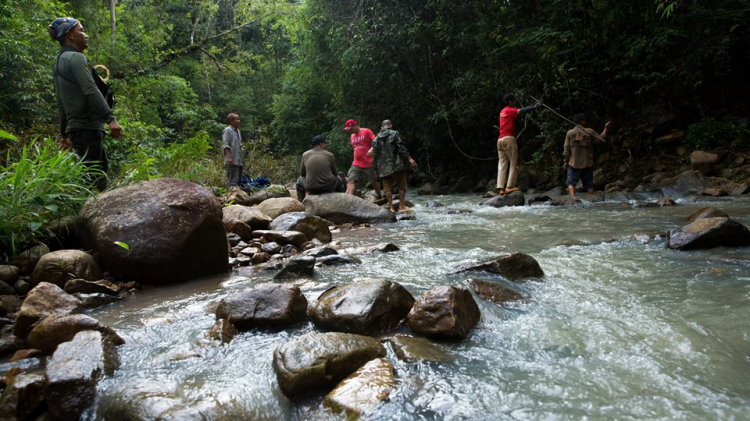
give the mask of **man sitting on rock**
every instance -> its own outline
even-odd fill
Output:
[[[581,178],[584,189],[586,189],[588,194],[593,194],[594,187],[593,164],[593,147],[594,141],[605,142],[601,140],[607,136],[611,123],[606,123],[603,131],[600,135],[590,128],[586,128],[586,117],[584,113],[579,113],[574,116],[575,127],[567,132],[564,144],[564,163],[563,168],[567,170],[567,178],[566,182],[569,193],[571,197],[575,197],[575,186]]]
[[[306,194],[318,194],[334,192],[344,192],[345,188],[338,174],[333,153],[326,150],[328,144],[322,135],[317,135],[311,140],[313,148],[303,153],[301,162],[300,175],[296,184],[297,197],[300,201],[304,200]]]

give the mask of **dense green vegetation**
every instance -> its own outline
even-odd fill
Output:
[[[250,141],[249,174],[266,176],[279,183],[291,181],[297,169],[297,157],[314,134],[325,133],[342,170],[349,166],[351,151],[342,122],[353,117],[363,126],[376,129],[383,118],[392,118],[428,178],[455,168],[489,177],[493,176],[498,114],[504,92],[515,91],[525,105],[539,98],[566,116],[584,110],[595,128],[611,117],[621,141],[608,146],[613,156],[626,151],[629,159],[650,155],[656,138],[674,129],[686,129],[688,147],[718,147],[747,145],[747,107],[750,34],[750,3],[744,0],[659,1],[653,2],[589,0],[469,1],[423,0],[388,1],[272,0],[118,0],[112,22],[109,1],[5,0],[0,6],[0,127],[17,138],[0,143],[5,174],[23,159],[36,159],[32,140],[54,136],[56,121],[51,66],[59,46],[50,40],[45,27],[57,16],[71,15],[81,20],[89,37],[90,62],[108,66],[118,102],[115,113],[125,132],[121,140],[105,140],[112,164],[110,187],[161,176],[177,176],[219,189],[224,181],[218,142],[228,112],[240,113],[245,139]],[[522,122],[521,159],[554,179],[558,175],[562,138],[569,125],[551,113],[542,111]],[[701,137],[706,129],[713,138]]]

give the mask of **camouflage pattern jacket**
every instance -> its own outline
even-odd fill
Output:
[[[403,143],[397,130],[389,129],[381,129],[373,142],[373,167],[378,173],[379,177],[387,177],[396,172],[406,170],[408,166],[408,159],[410,155]]]

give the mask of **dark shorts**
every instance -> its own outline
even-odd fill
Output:
[[[387,191],[392,191],[395,184],[400,190],[406,190],[407,186],[406,171],[398,171],[386,177],[382,177],[384,185],[384,189]]]
[[[360,181],[368,181],[375,182],[376,178],[372,167],[368,168],[363,168],[356,166],[352,165],[349,170],[347,176],[349,180]]]
[[[569,166],[567,170],[567,176],[566,185],[575,187],[580,179],[582,182],[584,190],[592,190],[594,187],[594,178],[592,168],[583,168],[579,169],[573,168]]]
[[[91,176],[92,182],[100,192],[106,188],[107,182],[106,173],[108,169],[108,161],[106,153],[103,146],[104,131],[97,129],[76,129],[68,131],[68,135],[72,143],[74,152],[83,159],[85,165],[89,167],[95,167],[101,171]]]

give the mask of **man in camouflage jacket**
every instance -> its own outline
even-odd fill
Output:
[[[393,203],[393,198],[392,191],[394,184],[398,186],[399,190],[399,211],[406,211],[405,198],[405,192],[407,187],[406,176],[406,161],[410,164],[412,168],[416,168],[417,164],[412,158],[404,145],[398,132],[392,129],[392,122],[389,120],[384,120],[381,125],[381,129],[373,142],[372,150],[373,160],[373,165],[376,175],[383,179],[384,187],[390,211],[396,212]]]

